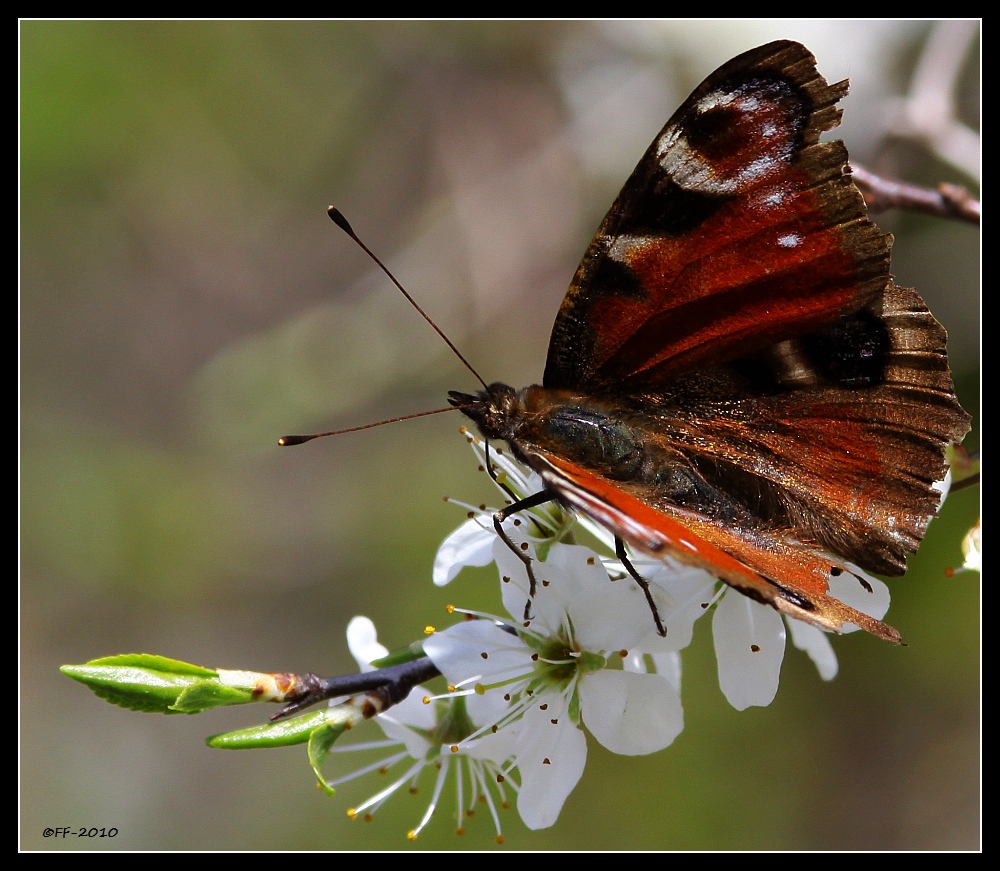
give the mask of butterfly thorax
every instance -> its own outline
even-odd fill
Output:
[[[707,516],[732,521],[746,513],[731,498],[706,479],[688,453],[670,444],[663,436],[669,425],[666,409],[661,404],[654,431],[647,417],[613,401],[535,385],[519,391],[500,382],[475,395],[451,393],[451,401],[473,420],[486,438],[505,440],[518,460],[537,469],[546,462],[545,457],[558,457],[629,489],[641,489],[653,503],[661,502],[686,506]]]

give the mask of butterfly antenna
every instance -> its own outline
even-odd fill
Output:
[[[319,438],[350,433],[373,428],[392,423],[456,410],[460,410],[461,406],[457,406],[421,412],[345,429],[306,435],[290,435],[279,438],[278,444],[282,446],[295,446]]]
[[[453,352],[485,389],[487,385],[478,373],[457,348],[454,344],[426,313],[382,262],[357,235],[348,221],[336,207],[330,206],[328,210],[328,214],[333,222],[341,229],[373,260],[416,310],[439,335]]]

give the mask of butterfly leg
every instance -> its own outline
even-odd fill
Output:
[[[652,596],[648,581],[641,576],[630,562],[625,549],[625,542],[616,535],[615,540],[616,555],[629,574],[636,582],[644,593],[655,623],[657,633],[662,637],[666,637],[667,631],[663,624]]]
[[[525,604],[523,619],[528,622],[531,618],[530,613],[531,601],[536,594],[537,584],[532,565],[532,558],[525,552],[526,544],[520,547],[514,543],[504,531],[501,524],[512,515],[552,500],[552,496],[546,491],[542,490],[530,496],[515,502],[496,512],[493,516],[494,526],[498,535],[505,544],[524,564],[529,580],[529,597]]]

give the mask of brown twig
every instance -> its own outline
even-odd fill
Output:
[[[864,197],[869,209],[874,212],[884,211],[891,208],[903,208],[938,217],[959,219],[979,227],[981,218],[981,205],[963,186],[942,183],[936,190],[880,177],[856,165],[851,165],[852,178]]]
[[[357,674],[351,674],[340,677],[323,679],[311,674],[302,677],[299,681],[300,689],[285,699],[286,705],[270,718],[274,720],[283,719],[309,706],[335,697],[360,694],[366,695],[372,704],[364,707],[366,717],[382,712],[406,698],[410,690],[418,684],[441,674],[430,658],[423,656],[410,661]]]

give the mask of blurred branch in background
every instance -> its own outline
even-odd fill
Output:
[[[979,37],[979,23],[974,20],[940,22],[933,25],[919,55],[907,93],[901,98],[890,102],[887,118],[887,135],[910,138],[924,145],[941,159],[959,170],[978,184],[981,178],[981,134],[961,120],[958,105],[961,93],[961,77],[971,51]]]

